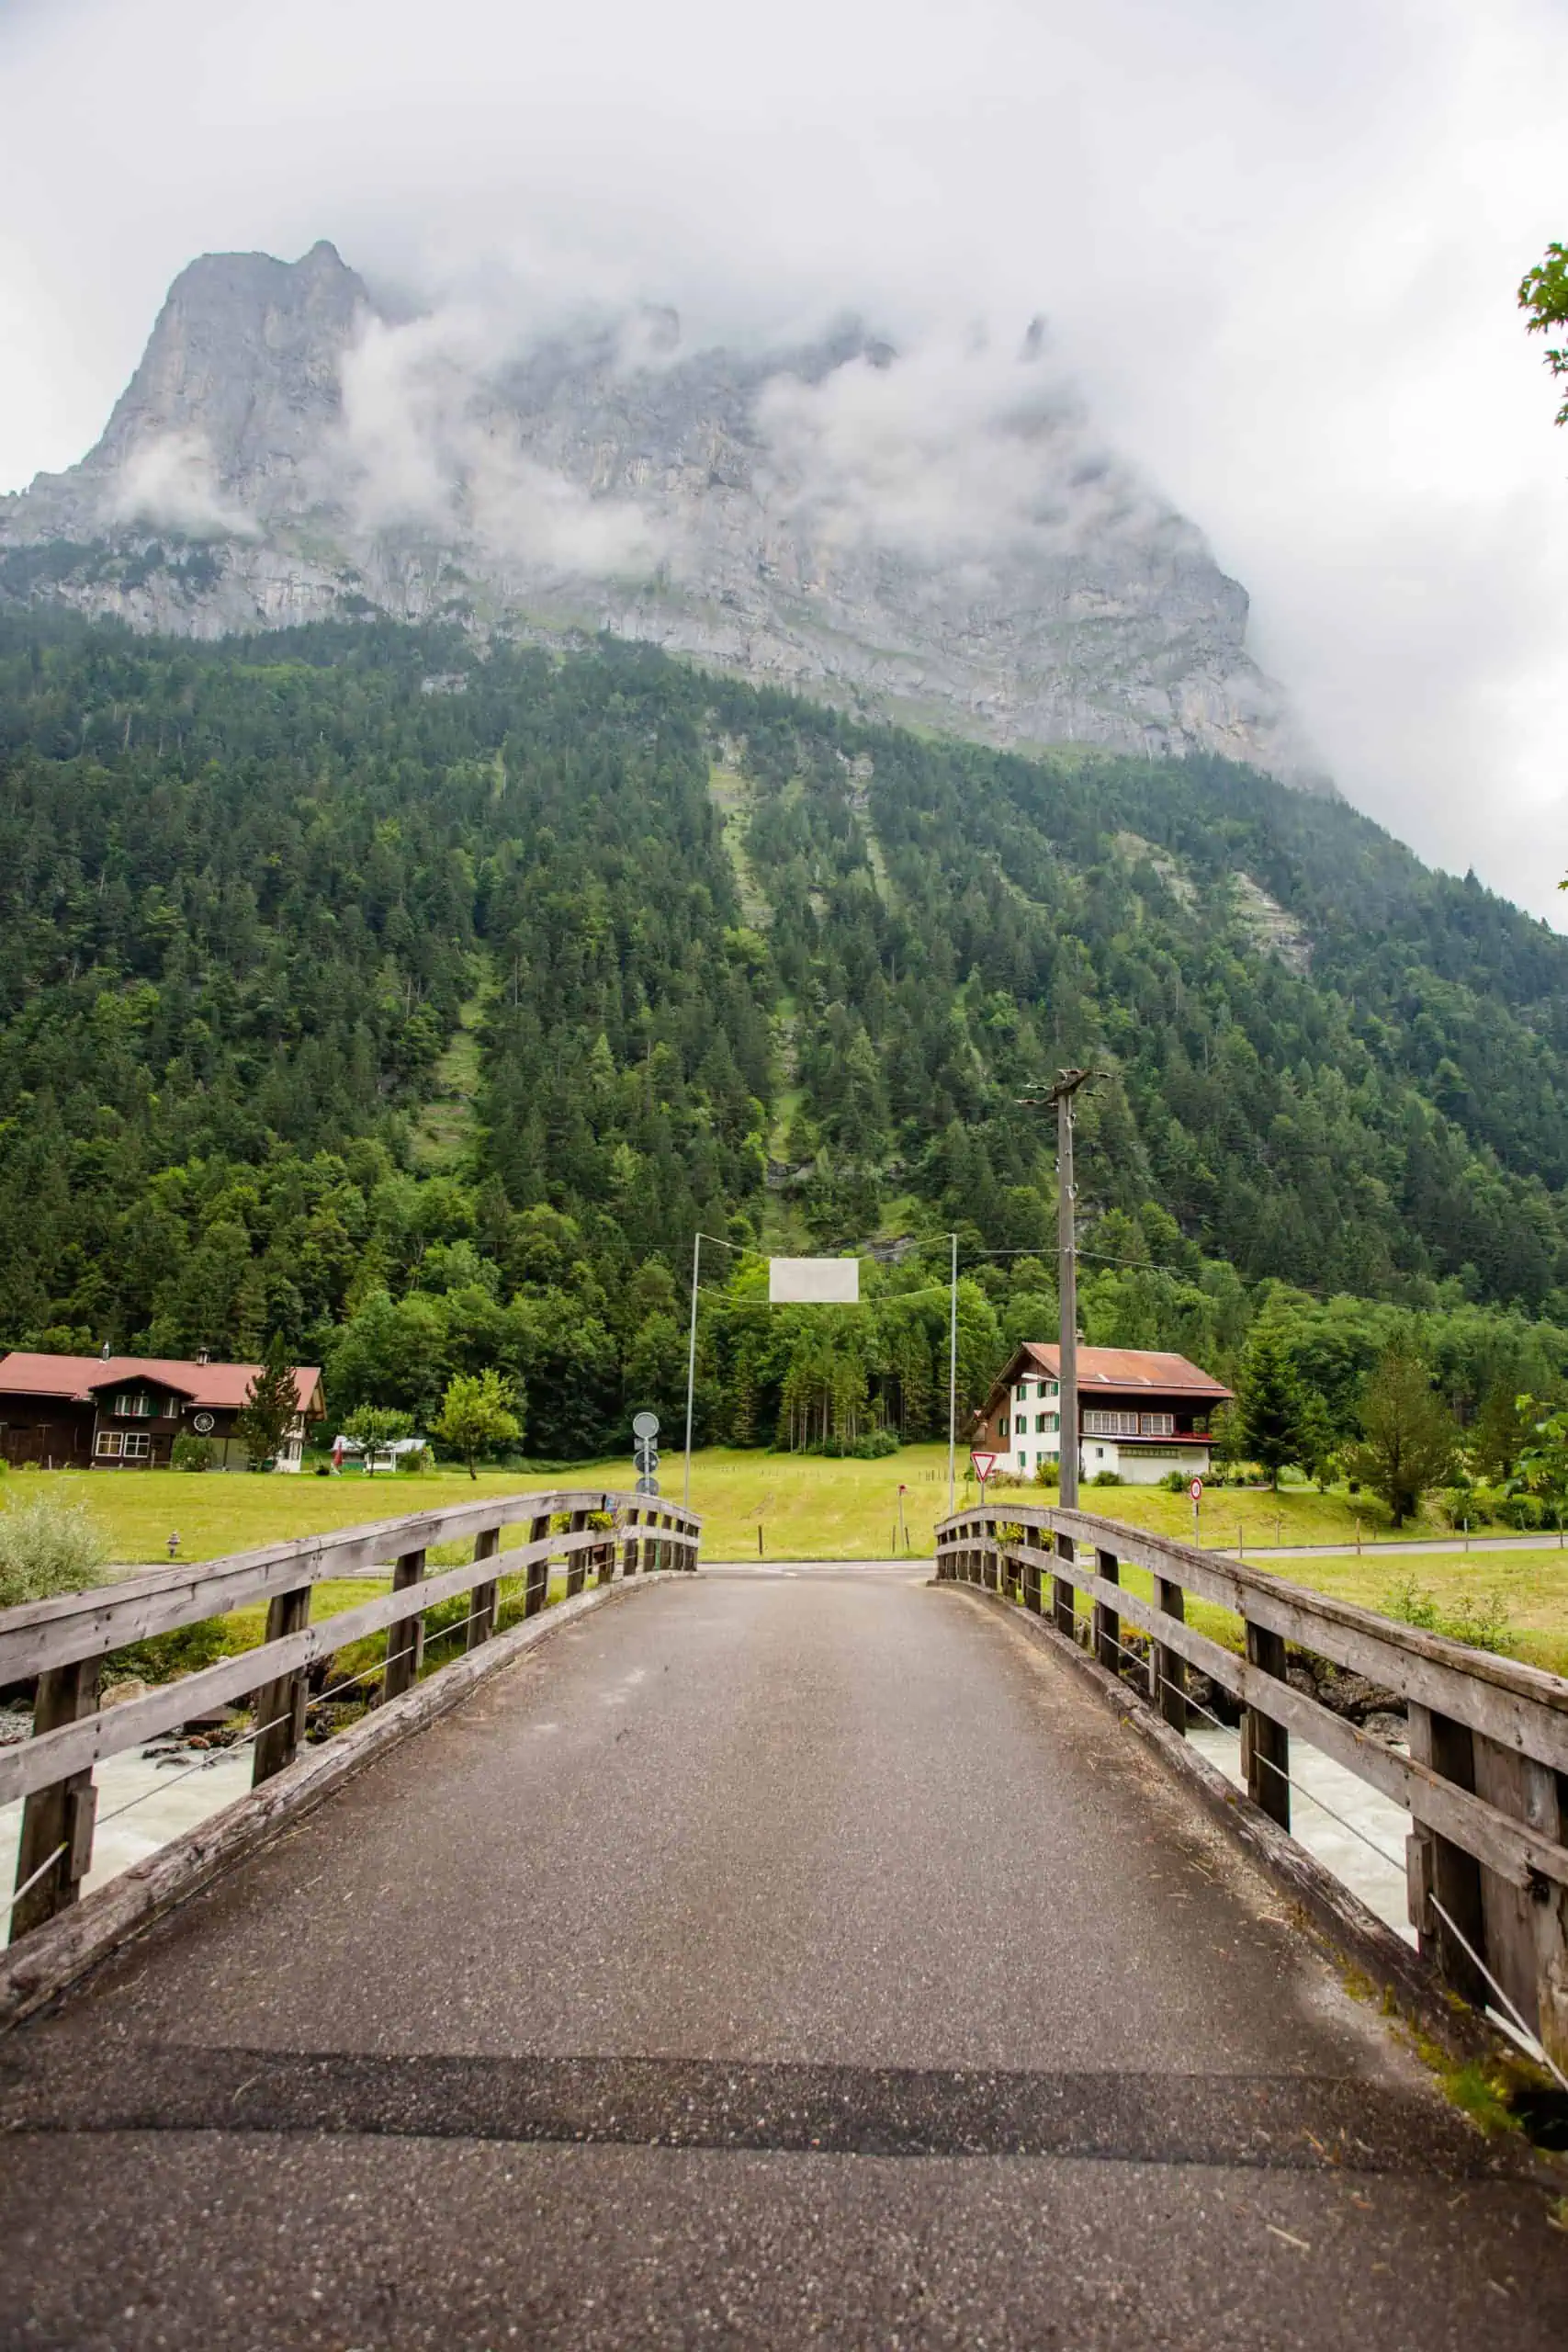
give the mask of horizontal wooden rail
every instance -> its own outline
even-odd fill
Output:
[[[937,1575],[1013,1595],[1068,1636],[1077,1633],[1076,1592],[1092,1604],[1089,1644],[1097,1658],[1179,1731],[1187,1729],[1189,1667],[1239,1702],[1248,1794],[1285,1830],[1291,1826],[1290,1736],[1299,1736],[1404,1807],[1414,1824],[1404,1853],[1410,1911],[1423,1950],[1465,1998],[1504,2006],[1538,2035],[1555,2065],[1568,2068],[1568,1679],[1466,1646],[1190,1547],[1081,1511],[1010,1503],[964,1510],[937,1527]],[[1404,1700],[1411,1731],[1405,1756],[1289,1682],[1289,1645],[1359,1675]],[[1242,1621],[1243,1655],[1186,1623],[1187,1596],[1217,1604]],[[1122,1579],[1127,1567],[1144,1568],[1154,1581],[1152,1600],[1130,1592]],[[1127,1651],[1124,1626],[1146,1638],[1147,1660]]]
[[[525,1617],[545,1607],[550,1562],[565,1562],[569,1594],[580,1593],[591,1571],[599,1585],[643,1570],[696,1566],[702,1523],[694,1513],[654,1497],[571,1488],[497,1498],[343,1531],[0,1612],[0,1680],[37,1679],[32,1737],[0,1752],[0,1803],[26,1799],[12,1921],[13,1940],[74,1900],[93,1851],[94,1765],[240,1698],[255,1701],[254,1779],[258,1783],[293,1760],[302,1736],[309,1669],[372,1634],[389,1632],[381,1692],[390,1698],[410,1688],[419,1673],[426,1612],[442,1602],[471,1593],[477,1603],[466,1620],[437,1631],[436,1639],[463,1632],[472,1650],[496,1632],[500,1579],[522,1578]],[[137,1640],[221,1614],[264,1597],[269,1601],[265,1639],[256,1646],[100,1713],[96,1685],[101,1657]],[[323,1577],[372,1574],[390,1570],[392,1589],[312,1625],[309,1622],[311,1588]],[[472,1559],[431,1576],[425,1560],[434,1546],[472,1539]],[[526,1521],[525,1541],[502,1552],[502,1528]]]
[[[106,1656],[121,1647],[324,1578],[349,1578],[388,1571],[398,1557],[534,1519],[544,1511],[553,1517],[582,1510],[613,1514],[628,1506],[629,1498],[600,1489],[570,1490],[496,1498],[301,1538],[201,1564],[158,1568],[104,1586],[0,1612],[0,1686],[22,1680],[77,1658]]]

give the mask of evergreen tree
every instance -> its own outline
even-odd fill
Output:
[[[1424,1493],[1444,1483],[1451,1472],[1458,1437],[1450,1415],[1433,1389],[1427,1366],[1407,1349],[1394,1348],[1384,1356],[1368,1385],[1361,1403],[1362,1439],[1348,1454],[1347,1467],[1387,1503],[1395,1528],[1415,1512]]]
[[[1255,1327],[1243,1358],[1237,1386],[1240,1439],[1243,1451],[1269,1473],[1276,1491],[1281,1468],[1303,1461],[1308,1443],[1305,1401],[1284,1333],[1273,1319],[1263,1319]]]
[[[257,1369],[248,1387],[245,1401],[235,1419],[234,1430],[246,1449],[252,1470],[270,1469],[300,1413],[294,1366],[283,1336],[276,1333],[269,1342],[263,1364]]]
[[[1471,1468],[1477,1478],[1488,1484],[1504,1484],[1512,1476],[1521,1453],[1530,1442],[1533,1429],[1528,1411],[1520,1408],[1530,1402],[1517,1396],[1510,1383],[1497,1381],[1488,1390],[1470,1434],[1468,1450]]]

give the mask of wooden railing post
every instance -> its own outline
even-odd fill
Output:
[[[1411,1922],[1416,1928],[1419,1948],[1462,1998],[1483,2006],[1489,1997],[1484,1978],[1454,1931],[1454,1926],[1479,1956],[1487,1958],[1486,1928],[1480,1862],[1425,1825],[1417,1826],[1406,1841],[1407,1893]],[[1472,1728],[1414,1702],[1407,1704],[1407,1738],[1410,1756],[1466,1790],[1474,1791],[1474,1747]],[[1447,1918],[1433,1906],[1434,1896]]]
[[[982,1574],[984,1588],[992,1592],[998,1591],[1000,1584],[1000,1565],[997,1549],[997,1521],[994,1515],[987,1514],[981,1520],[981,1533],[984,1549],[981,1555]]]
[[[495,1630],[498,1602],[498,1579],[493,1579],[474,1587],[471,1598],[471,1616],[467,1631],[467,1647],[472,1650],[492,1636]],[[501,1528],[482,1530],[474,1541],[474,1562],[497,1558],[501,1549]]]
[[[1070,1580],[1061,1576],[1054,1576],[1052,1581],[1052,1620],[1055,1630],[1069,1639],[1076,1639],[1075,1588]],[[1058,1531],[1054,1536],[1054,1548],[1058,1557],[1070,1562],[1075,1558],[1073,1539]]]
[[[254,1700],[259,1736],[254,1742],[252,1786],[257,1786],[293,1762],[303,1736],[307,1698],[307,1676],[302,1670],[261,1685]],[[310,1619],[312,1588],[308,1585],[273,1596],[268,1606],[265,1640],[269,1643],[303,1630]]]
[[[1042,1611],[1042,1576],[1037,1561],[1026,1558],[1022,1564],[1022,1599],[1025,1611],[1037,1614]],[[1026,1529],[1025,1533],[1031,1549],[1037,1549],[1040,1531],[1036,1529]]]
[[[614,1522],[605,1532],[604,1542],[597,1549],[595,1556],[596,1586],[601,1587],[613,1582],[616,1562],[616,1545]]]
[[[1568,2067],[1568,1890],[1537,1872],[1523,1888],[1482,1865],[1481,1890],[1486,1965],[1559,2066]],[[1562,1845],[1568,1801],[1568,1775],[1561,1781],[1555,1770],[1480,1732],[1472,1732],[1475,1793],[1554,1845]]]
[[[1249,1796],[1255,1804],[1287,1831],[1291,1826],[1291,1792],[1289,1782],[1289,1734],[1283,1726],[1258,1708],[1244,1708],[1242,1725],[1242,1761]],[[1281,1681],[1287,1676],[1284,1636],[1246,1621],[1247,1657],[1250,1664]]]
[[[398,1621],[389,1628],[382,1690],[383,1701],[389,1701],[411,1689],[417,1679],[423,1647],[423,1619],[419,1613]],[[406,1590],[423,1581],[425,1571],[425,1552],[422,1548],[398,1557],[394,1565],[392,1590]]]
[[[524,1615],[528,1618],[543,1610],[547,1599],[549,1564],[547,1555],[528,1563],[525,1574]],[[533,1519],[530,1522],[529,1540],[530,1544],[547,1542],[550,1532],[550,1520],[548,1514]]]
[[[629,1578],[637,1575],[639,1565],[639,1542],[638,1532],[640,1514],[634,1504],[626,1513],[622,1529],[623,1576]]]
[[[1175,1651],[1156,1643],[1152,1646],[1153,1685],[1151,1695],[1166,1723],[1185,1736],[1188,1726],[1185,1660]],[[1178,1622],[1185,1622],[1185,1595],[1181,1585],[1157,1577],[1154,1585],[1156,1608]]]
[[[90,1768],[25,1797],[15,1886],[23,1886],[35,1872],[43,1872],[11,1912],[11,1938],[14,1941],[78,1899],[81,1883],[90,1868],[96,1809],[96,1794]],[[95,1657],[45,1671],[38,1679],[33,1714],[33,1736],[49,1732],[96,1712],[99,1660]]]
[[[1108,1671],[1119,1675],[1122,1660],[1120,1647],[1121,1620],[1118,1612],[1097,1599],[1093,1608],[1092,1629],[1093,1654],[1099,1664]],[[1096,1548],[1097,1573],[1101,1579],[1113,1585],[1120,1583],[1120,1565],[1116,1554]]]
[[[576,1597],[583,1589],[587,1568],[587,1554],[584,1548],[576,1548],[567,1555],[567,1598]],[[589,1513],[584,1510],[575,1510],[569,1517],[569,1533],[577,1534],[586,1531]]]

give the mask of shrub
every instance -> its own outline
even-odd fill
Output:
[[[412,1476],[425,1475],[432,1467],[432,1457],[428,1447],[401,1453],[396,1457],[397,1475]]]
[[[84,1503],[73,1502],[45,1492],[25,1499],[14,1498],[0,1513],[0,1607],[13,1606],[82,1589],[97,1582],[108,1549],[105,1532]]]
[[[1171,1493],[1181,1494],[1186,1492],[1189,1481],[1187,1474],[1180,1471],[1173,1471],[1165,1475],[1159,1482],[1163,1488]]]
[[[1525,1493],[1507,1496],[1500,1505],[1499,1515],[1506,1524],[1522,1532],[1540,1528],[1547,1524],[1547,1516],[1538,1499]]]
[[[1388,1592],[1382,1606],[1385,1614],[1419,1628],[1428,1630],[1464,1645],[1495,1652],[1505,1652],[1511,1646],[1512,1630],[1506,1600],[1498,1591],[1473,1600],[1466,1595],[1452,1610],[1445,1610],[1432,1592],[1410,1580]]]
[[[1112,1470],[1102,1470],[1095,1475],[1088,1483],[1096,1487],[1120,1487],[1124,1483],[1120,1472]]]
[[[213,1441],[193,1432],[183,1431],[175,1438],[171,1452],[171,1467],[176,1471],[196,1473],[211,1471],[216,1465],[218,1450]]]
[[[1042,1459],[1033,1475],[1035,1483],[1043,1487],[1058,1487],[1060,1483],[1060,1465],[1058,1457],[1049,1456]]]

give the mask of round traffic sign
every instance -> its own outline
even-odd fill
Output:
[[[1201,1501],[1203,1492],[1203,1483],[1201,1476],[1194,1476],[1190,1483],[1189,1491],[1190,1498],[1196,1503]]]
[[[657,1436],[660,1426],[657,1415],[648,1410],[641,1410],[635,1416],[632,1423],[633,1432],[637,1438],[646,1441]]]

